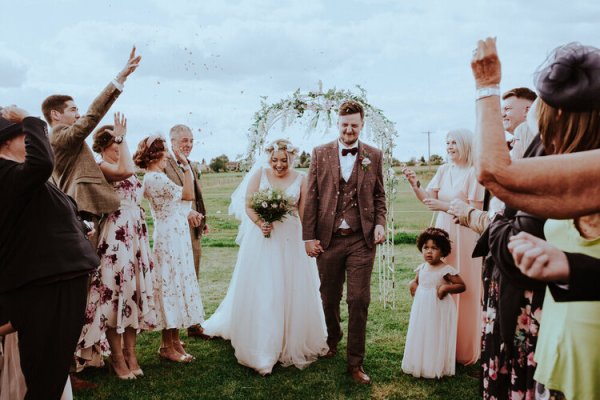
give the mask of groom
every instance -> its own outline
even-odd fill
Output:
[[[327,326],[329,351],[325,357],[331,358],[337,354],[337,346],[343,335],[340,323],[340,305],[344,282],[347,276],[347,301],[349,313],[347,355],[348,372],[357,383],[370,384],[371,380],[363,368],[367,319],[370,296],[371,275],[376,251],[376,245],[383,242],[385,237],[386,204],[382,170],[383,158],[381,151],[357,140],[364,124],[364,111],[362,105],[354,101],[347,101],[340,106],[338,122],[339,139],[317,147],[313,150],[308,177],[308,192],[304,208],[303,237],[307,254],[316,258],[321,282],[320,290]]]

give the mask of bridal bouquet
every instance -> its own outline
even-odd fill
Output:
[[[294,215],[293,202],[283,191],[275,189],[267,189],[253,193],[250,204],[251,208],[258,214],[258,216],[268,224],[270,224],[276,221],[281,221],[288,215]],[[270,237],[270,234],[266,234],[265,237]]]

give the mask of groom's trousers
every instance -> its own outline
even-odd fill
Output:
[[[88,288],[88,274],[37,286],[33,285],[1,295],[1,301],[5,306],[3,310],[18,333],[21,368],[27,385],[26,400],[33,399],[56,400],[60,399],[65,386],[76,345],[84,322]]]
[[[346,236],[333,235],[329,247],[317,259],[318,266],[321,283],[320,290],[328,332],[328,338],[327,342],[330,348],[336,348],[342,336],[340,321],[340,302],[342,297],[344,281],[347,280],[347,301],[349,317],[348,324],[347,355],[347,362],[349,366],[358,366],[362,365],[365,353],[366,328],[370,298],[371,275],[376,251],[375,245],[369,249],[362,232],[356,232]]]

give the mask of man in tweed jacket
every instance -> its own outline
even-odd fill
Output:
[[[340,106],[338,124],[340,136],[337,140],[315,148],[312,154],[310,169],[308,175],[308,192],[304,208],[303,237],[307,254],[316,258],[321,282],[320,289],[328,332],[329,358],[336,355],[338,342],[343,338],[340,323],[340,305],[344,282],[347,276],[347,300],[349,314],[347,356],[348,372],[356,382],[369,385],[370,379],[362,367],[365,350],[366,327],[370,295],[371,276],[377,245],[385,240],[386,203],[383,179],[383,155],[381,150],[360,142],[358,138],[364,124],[364,113],[362,105],[353,101],[347,101]]]
[[[137,68],[141,57],[135,55],[135,46],[125,66],[92,103],[86,114],[80,117],[77,107],[72,97],[65,95],[52,95],[45,99],[42,105],[42,113],[52,129],[50,140],[55,156],[55,166],[52,177],[57,186],[76,201],[82,217],[95,223],[96,232],[100,231],[98,224],[103,216],[119,209],[120,201],[113,187],[108,183],[96,162],[92,151],[85,141],[108,111],[123,89],[123,85],[128,76]],[[95,247],[98,237],[97,233],[92,240]]]

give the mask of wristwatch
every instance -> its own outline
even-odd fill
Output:
[[[118,144],[122,143],[124,138],[122,137],[124,136],[118,136],[114,137],[114,143]]]

